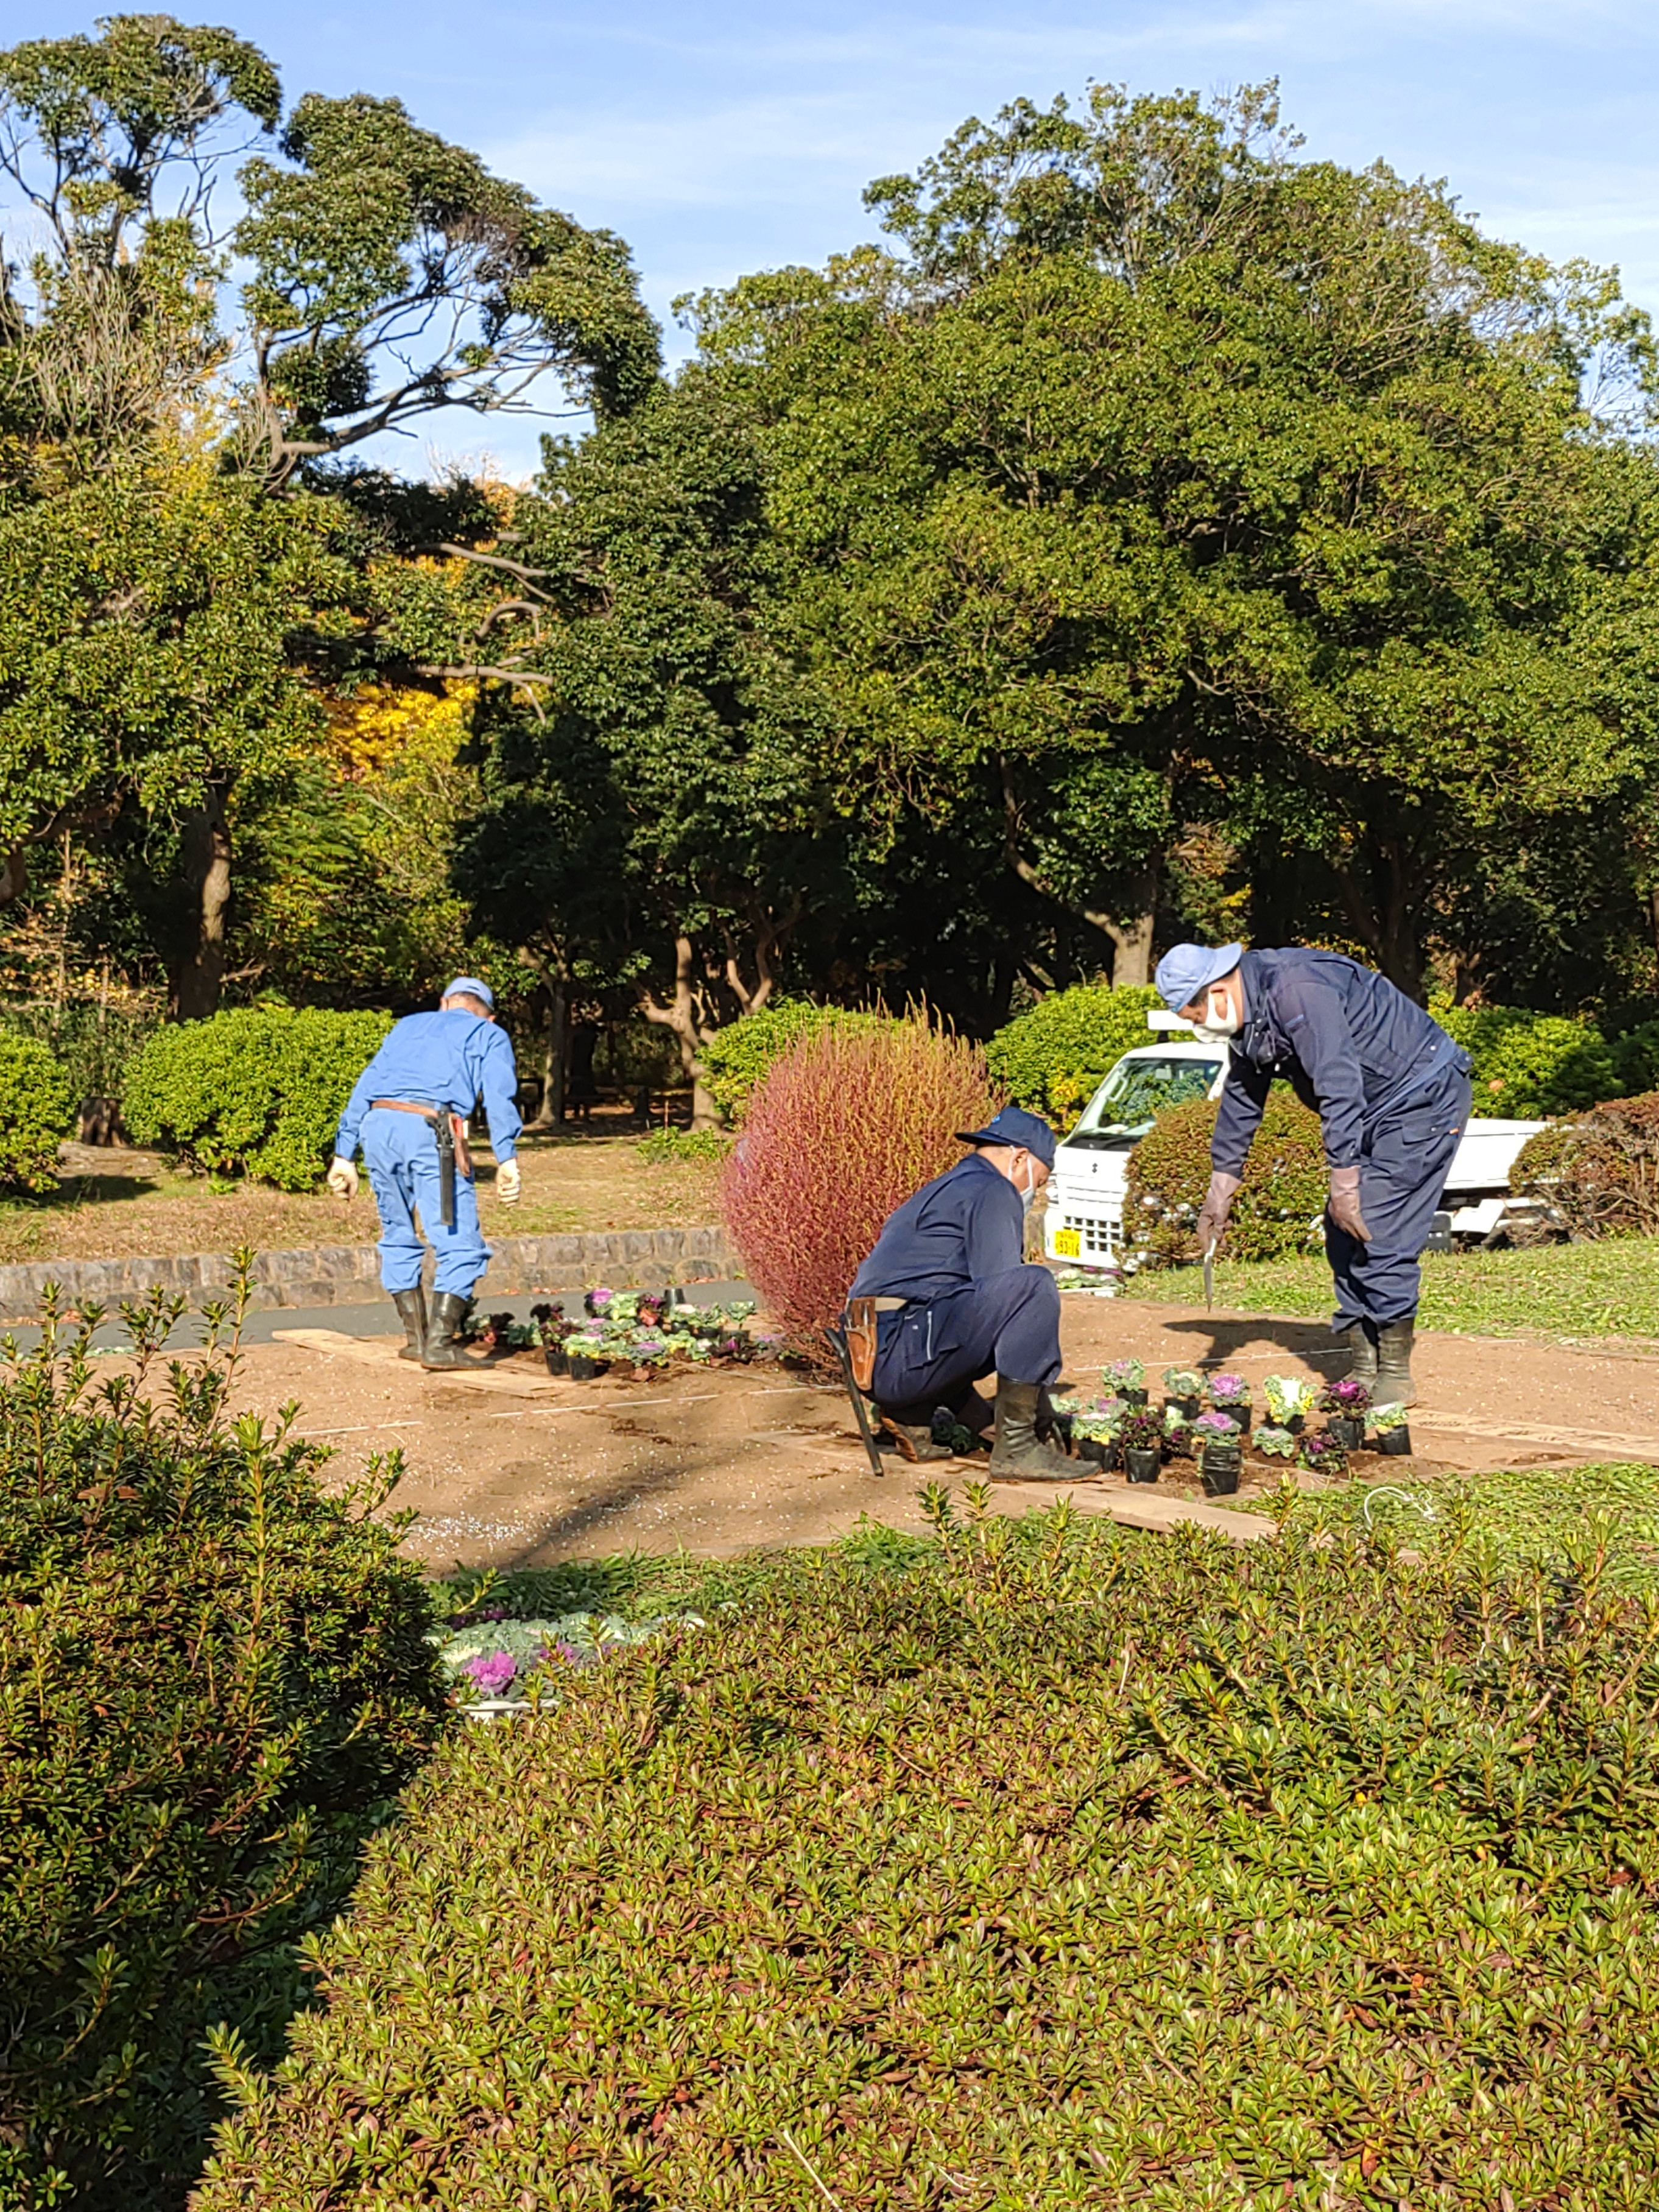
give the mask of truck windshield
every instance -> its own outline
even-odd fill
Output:
[[[1171,1055],[1125,1056],[1113,1069],[1082,1116],[1075,1133],[1136,1139],[1147,1133],[1157,1114],[1192,1099],[1207,1097],[1222,1065],[1220,1060],[1202,1060]]]

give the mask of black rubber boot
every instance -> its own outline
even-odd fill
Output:
[[[405,1331],[406,1342],[397,1355],[401,1358],[417,1363],[422,1361],[427,1332],[427,1315],[423,1289],[418,1285],[410,1289],[392,1294],[394,1304]]]
[[[439,1293],[431,1301],[421,1358],[422,1366],[428,1370],[478,1367],[483,1364],[463,1352],[456,1337],[471,1302],[467,1297],[453,1293]]]
[[[1414,1341],[1414,1319],[1410,1317],[1377,1327],[1378,1365],[1372,1388],[1374,1406],[1397,1405],[1409,1407],[1418,1401],[1410,1364]]]
[[[920,1423],[901,1419],[896,1413],[878,1408],[882,1430],[893,1439],[902,1458],[912,1463],[930,1462],[954,1456],[949,1443],[934,1439],[931,1420]]]
[[[1361,1381],[1374,1389],[1379,1364],[1376,1325],[1367,1321],[1359,1321],[1352,1324],[1343,1334],[1352,1353],[1352,1359],[1346,1379]]]
[[[1000,1377],[995,1408],[995,1434],[991,1458],[986,1471],[991,1480],[1076,1483],[1096,1479],[1091,1463],[1070,1461],[1056,1444],[1039,1439],[1036,1425],[1042,1393],[1041,1385],[1006,1382]]]

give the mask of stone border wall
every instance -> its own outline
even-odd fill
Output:
[[[720,1228],[699,1227],[497,1238],[479,1296],[484,1304],[491,1295],[571,1290],[603,1283],[617,1288],[656,1287],[671,1283],[730,1279],[740,1273]],[[100,1304],[114,1314],[121,1301],[142,1298],[157,1285],[195,1303],[222,1293],[230,1281],[230,1262],[222,1254],[85,1261],[60,1260],[0,1266],[0,1322],[26,1322],[38,1317],[47,1285],[57,1285],[61,1310]],[[255,1260],[253,1305],[267,1309],[365,1304],[381,1297],[376,1247],[352,1245],[264,1253]]]

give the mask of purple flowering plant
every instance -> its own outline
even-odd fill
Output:
[[[500,1650],[491,1653],[476,1655],[464,1662],[460,1671],[470,1677],[479,1694],[487,1697],[499,1697],[511,1686],[517,1674],[517,1663],[510,1653]]]
[[[1232,1406],[1248,1406],[1250,1402],[1250,1391],[1246,1379],[1241,1376],[1230,1373],[1221,1373],[1212,1376],[1209,1385],[1209,1393],[1212,1405],[1218,1408]]]
[[[1305,1470],[1328,1475],[1340,1475],[1346,1471],[1348,1462],[1346,1451],[1335,1438],[1327,1434],[1316,1434],[1300,1438],[1297,1459]]]
[[[1212,1443],[1231,1441],[1239,1434],[1237,1425],[1220,1411],[1212,1410],[1200,1414],[1193,1425],[1194,1433],[1201,1441]]]
[[[1367,1382],[1354,1376],[1346,1376],[1324,1385],[1320,1395],[1320,1410],[1325,1413],[1352,1416],[1363,1415],[1371,1406],[1371,1390]]]

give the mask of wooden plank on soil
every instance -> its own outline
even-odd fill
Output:
[[[1237,1544],[1273,1539],[1277,1525],[1268,1517],[1164,1495],[1134,1494],[1140,1486],[1116,1487],[1092,1484],[1069,1492],[1056,1485],[1059,1494],[1067,1495],[1078,1511],[1106,1516],[1121,1525],[1164,1534],[1184,1523],[1208,1528]],[[1012,1495],[1014,1487],[1031,1491],[1036,1486],[997,1486],[1006,1494]]]

